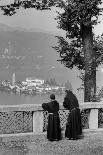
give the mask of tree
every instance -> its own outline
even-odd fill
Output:
[[[44,83],[51,86],[57,86],[58,85],[55,79],[56,78],[49,78],[51,79],[47,79]]]
[[[65,89],[68,89],[72,91],[73,90],[72,87],[71,83],[70,83],[68,79],[65,83]]]
[[[55,78],[50,78],[50,85],[53,86],[57,86],[57,84]]]
[[[93,26],[97,24],[97,20],[102,10],[99,6],[101,4],[101,0],[50,0],[24,0],[26,1],[15,0],[14,3],[6,6],[1,6],[1,8],[4,12],[5,15],[11,15],[16,13],[16,10],[20,8],[21,6],[26,9],[27,8],[35,8],[40,10],[49,9],[50,9],[50,7],[55,5],[63,10],[63,12],[58,14],[57,21],[58,19],[58,28],[62,29],[66,31],[66,36],[67,40],[69,37],[69,42],[62,37],[58,36],[58,40],[59,46],[55,48],[60,55],[61,59],[60,61],[67,67],[72,69],[75,65],[78,69],[84,70],[85,71],[84,84],[84,97],[85,95],[84,101],[91,101],[91,91],[95,100],[96,92],[96,60],[98,53],[102,53],[97,48],[94,43],[95,43],[95,39],[94,39],[92,30]]]
[[[94,49],[96,53],[95,52],[96,56],[96,71],[98,71],[98,67],[102,64],[103,64],[103,34],[100,36],[96,36],[98,37],[94,38],[93,43],[93,49]],[[81,87],[77,89],[79,90],[80,89],[84,89],[84,82],[85,78],[84,74],[84,70],[82,70],[80,75],[78,76],[82,81]],[[82,62],[82,66],[84,69],[84,62]]]
[[[67,32],[66,35],[67,38],[71,39],[68,44],[68,41],[62,37],[58,37],[59,41],[59,46],[55,48],[60,55],[61,59],[60,61],[65,64],[65,66],[69,68],[73,68],[75,65],[78,69],[85,70],[84,85],[84,101],[91,101],[91,97],[94,96],[94,100],[95,100],[96,94],[96,55],[98,53],[98,49],[96,47],[94,43],[96,42],[95,38],[92,31],[93,25],[97,24],[97,22],[98,16],[99,16],[102,9],[100,9],[98,5],[102,3],[101,2],[100,0],[91,0],[93,1],[86,0],[88,1],[82,0],[83,1],[77,0],[73,0],[71,4],[69,1],[66,5],[66,3],[63,3],[63,5],[59,5],[62,7],[60,8],[64,8],[64,12],[58,15],[57,20],[59,21],[58,23],[59,27]],[[93,18],[94,16],[95,18],[95,19]]]
[[[4,15],[10,16],[14,15],[17,11],[19,9],[22,7],[22,8],[26,9],[30,8],[34,8],[38,10],[46,10],[51,8],[49,7],[55,6],[59,0],[13,0],[15,1],[10,4],[6,5],[4,5],[0,6],[1,10],[3,11]]]

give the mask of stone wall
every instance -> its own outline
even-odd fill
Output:
[[[47,124],[48,114],[47,112],[43,112],[41,105],[36,105],[36,104],[34,105],[10,105],[0,106],[0,134],[4,134],[21,133],[32,132],[36,133],[40,133],[47,130]],[[84,103],[80,104],[81,113],[82,119],[82,124],[83,128],[87,128],[96,129],[103,123],[103,110],[98,110],[103,108],[103,104],[98,102],[96,104],[96,102],[94,103]],[[63,108],[63,106],[60,106],[59,114],[61,123],[61,128],[65,130],[65,126],[67,118],[69,114],[69,111]],[[98,116],[98,111],[99,111],[99,115]]]

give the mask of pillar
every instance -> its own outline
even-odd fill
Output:
[[[33,114],[33,133],[42,133],[43,131],[43,111],[34,111]]]
[[[92,109],[90,110],[89,121],[89,129],[98,129],[98,109]]]

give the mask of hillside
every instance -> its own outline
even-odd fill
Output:
[[[45,33],[37,32],[32,32],[14,31],[1,31],[0,34],[0,55],[5,55],[5,49],[7,49],[10,51],[11,55],[22,56],[26,57],[25,58],[23,61],[23,65],[19,68],[24,69],[31,71],[30,70],[34,69],[34,71],[37,70],[42,69],[42,71],[47,68],[49,69],[57,67],[61,66],[60,65],[57,61],[58,57],[56,51],[51,47],[54,46],[55,46],[57,41],[54,35],[49,34]],[[16,54],[15,52],[16,50]],[[4,59],[3,60],[4,62]],[[2,68],[2,65],[1,66]]]
[[[23,74],[18,78],[22,78],[25,79],[25,77],[33,74],[34,75],[38,77],[44,78],[48,77],[55,76],[54,74],[59,74],[58,73],[57,69],[58,70],[60,71],[63,66],[58,62],[57,61],[57,60],[59,57],[57,53],[52,47],[53,45],[54,47],[57,43],[57,40],[54,35],[48,33],[38,32],[33,32],[23,31],[19,30],[11,29],[7,27],[7,31],[5,25],[5,30],[3,31],[2,32],[0,28],[0,56],[5,55],[5,49],[7,49],[10,51],[11,55],[22,56],[24,56],[23,63],[19,68],[19,70],[17,70],[18,74],[22,71]],[[0,61],[0,68],[4,68],[3,69],[7,68],[8,64],[4,65],[6,60],[1,58]],[[57,78],[58,76],[56,75],[56,76]]]
[[[63,65],[56,61],[59,57],[58,53],[51,47],[57,45],[57,40],[53,34],[45,32],[30,32],[24,29],[18,28],[12,28],[5,25],[6,26],[1,26],[0,27],[0,80],[7,79],[11,79],[13,71],[16,70],[16,79],[19,80],[25,80],[26,77],[33,76],[44,79],[44,80],[52,77],[55,78],[58,83],[65,83],[68,79],[72,84],[74,90],[76,90],[79,86],[80,88],[80,82],[81,82],[77,77],[78,73],[77,69],[71,70],[63,66]],[[8,59],[4,56],[9,56],[13,56],[13,55],[17,57],[16,62],[15,59]],[[23,58],[21,62],[18,59],[21,55]],[[8,54],[7,52],[7,48],[9,52]],[[3,27],[4,27],[4,31],[3,28]]]

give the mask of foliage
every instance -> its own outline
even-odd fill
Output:
[[[25,9],[32,8],[34,8],[38,10],[42,10],[41,11],[46,9],[46,10],[55,5],[56,5],[57,1],[60,1],[58,0],[14,0],[14,3],[12,3],[8,5],[4,5],[0,6],[1,10],[3,10],[4,15],[12,16],[13,15],[17,12],[17,10],[21,8],[21,7]]]
[[[94,51],[95,49],[96,55],[96,67],[97,67],[102,64],[103,64],[103,34],[100,36],[94,37],[93,46]],[[82,70],[80,75],[78,77],[82,80],[82,84],[80,88],[78,88],[78,90],[83,89],[84,89],[84,79],[85,81],[84,71]],[[84,68],[84,60],[82,65]],[[82,58],[84,59],[84,57]],[[97,70],[98,72],[98,69]]]
[[[42,10],[51,9],[52,6],[55,6],[60,8],[64,11],[61,13],[58,12],[58,15],[56,19],[58,22],[58,28],[62,29],[66,31],[66,39],[62,37],[60,36],[56,36],[58,39],[58,46],[56,46],[54,47],[59,54],[61,59],[57,61],[59,61],[65,65],[67,67],[72,69],[75,65],[78,69],[85,69],[84,66],[84,57],[82,36],[83,34],[82,25],[89,26],[89,25],[92,26],[98,23],[98,21],[97,23],[98,17],[103,9],[98,6],[102,3],[101,0],[54,0],[14,0],[14,3],[12,3],[9,5],[0,6],[2,11],[3,9],[4,15],[8,15],[10,16],[16,13],[17,9],[20,9],[21,7],[25,9],[32,8],[34,8],[38,10]],[[96,53],[97,66],[101,63],[103,62],[102,49],[103,51],[102,44],[101,46],[97,46],[101,44],[102,43],[98,42],[98,38],[94,39],[94,45],[93,49],[97,52]],[[67,39],[67,38],[69,38],[69,42]]]
[[[84,67],[84,57],[82,49],[82,48],[81,46],[80,48],[81,44],[78,49],[76,48],[75,47],[76,42],[74,41],[68,42],[67,40],[60,36],[56,36],[58,39],[58,46],[53,47],[59,54],[61,59],[57,60],[59,61],[67,67],[71,69],[75,66],[79,69],[83,69]]]
[[[72,91],[73,89],[71,84],[68,79],[65,83],[65,89],[70,90]]]
[[[58,46],[53,47],[59,54],[60,55],[60,59],[57,61],[59,61],[67,67],[71,69],[75,66],[80,70],[84,70],[85,69],[84,62],[84,56],[82,43],[83,42],[79,43],[78,44],[76,40],[69,41],[71,40],[68,41],[62,37],[60,36],[56,36],[58,39]],[[94,49],[96,56],[95,54],[96,60],[96,67],[97,67],[102,64],[103,64],[103,35],[95,37],[93,39],[93,51]]]
[[[58,11],[58,17],[56,18],[58,21],[58,28],[62,29],[66,31],[66,38],[64,38],[60,36],[56,36],[58,39],[58,46],[56,46],[54,47],[59,54],[61,59],[57,61],[59,61],[65,65],[67,67],[72,69],[75,65],[78,69],[85,69],[84,62],[83,40],[84,34],[84,29],[82,29],[82,26],[90,26],[90,27],[98,23],[97,20],[98,20],[98,16],[101,14],[102,8],[99,7],[99,4],[101,4],[101,0],[86,0],[88,1],[82,0],[72,0],[71,4],[69,0],[69,2],[64,4],[65,5],[60,4],[60,7],[64,9],[64,12],[60,14]],[[103,62],[103,58],[102,54],[103,50],[103,45],[99,42],[101,41],[94,37],[93,40],[93,49],[96,53],[96,60],[97,66],[101,63]],[[100,46],[99,46],[100,44],[102,45]],[[68,38],[70,39],[67,39]]]
[[[57,36],[59,45],[54,47],[57,51],[59,54],[61,58],[59,61],[65,65],[67,67],[72,69],[75,65],[78,69],[82,70],[85,70],[85,75],[84,84],[85,88],[84,95],[85,96],[84,100],[86,101],[90,101],[91,95],[91,90],[93,90],[92,96],[95,98],[96,86],[96,68],[99,64],[103,63],[103,45],[102,43],[103,41],[98,39],[93,36],[92,30],[93,26],[97,24],[98,22],[98,18],[101,13],[103,9],[99,7],[102,2],[102,0],[21,0],[14,0],[14,3],[6,6],[1,6],[1,10],[3,10],[5,15],[12,15],[16,13],[16,10],[22,7],[25,9],[30,8],[34,8],[38,10],[50,9],[53,6],[59,7],[63,10],[61,14],[58,11],[58,15],[56,19],[58,22],[58,28],[62,29],[66,31],[66,39],[60,36]]]
[[[103,86],[100,88],[99,89],[97,92],[97,94],[96,98],[98,102],[102,101],[100,100],[103,99]]]
[[[80,78],[78,79],[81,79],[82,83],[81,86],[76,90],[80,91],[78,90],[84,90],[84,79],[85,81],[84,71],[82,71],[79,76],[76,76]]]
[[[52,86],[57,86],[58,85],[55,79],[56,78],[51,78],[46,80],[45,79],[44,84],[46,84]]]

